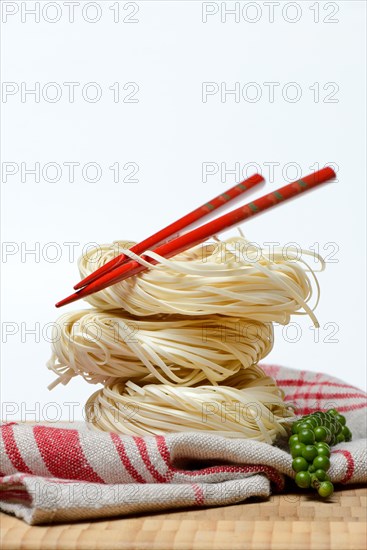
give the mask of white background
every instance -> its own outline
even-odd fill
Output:
[[[241,227],[249,239],[256,242],[298,243],[305,248],[317,246],[329,259],[325,272],[319,275],[322,294],[317,314],[321,327],[317,341],[309,318],[295,318],[301,329],[300,339],[292,329],[285,335],[277,327],[275,346],[266,362],[327,372],[360,387],[366,388],[364,295],[365,257],[365,113],[364,2],[275,2],[273,22],[267,2],[240,3],[240,21],[224,11],[234,7],[235,2],[203,4],[199,2],[147,1],[135,5],[120,2],[119,22],[114,22],[117,2],[99,2],[100,20],[91,24],[98,11],[92,6],[82,13],[86,1],[75,6],[74,23],[64,2],[55,2],[43,12],[46,2],[2,2],[2,81],[15,84],[14,95],[2,95],[2,242],[2,399],[15,418],[38,406],[38,414],[68,417],[68,402],[80,403],[76,415],[95,388],[79,378],[50,392],[46,388],[55,376],[44,367],[51,347],[41,330],[60,315],[53,303],[70,293],[78,277],[75,258],[68,256],[73,242],[77,258],[87,243],[121,239],[140,240],[238,182],[237,176],[218,172],[202,180],[203,163],[225,164],[229,170],[237,163],[253,174],[250,163],[257,163],[268,180],[265,189],[273,189],[314,170],[316,164],[336,163],[339,180],[248,222]],[[29,169],[38,161],[41,167],[52,161],[64,168],[58,183],[21,174],[21,163]],[[138,164],[137,182],[114,182],[110,166],[117,162],[122,166],[130,162]],[[119,82],[123,99],[132,89],[123,90],[124,83],[135,82],[139,87],[136,103],[116,102],[109,86]],[[238,81],[242,96],[211,94],[204,103],[202,92],[204,82],[216,83],[229,91]],[[98,164],[103,172],[100,181],[92,183],[83,178],[81,168],[90,161]],[[81,89],[89,82],[96,82],[102,91],[102,98],[94,103],[83,98]],[[22,81],[28,90],[38,82],[41,92],[39,103],[29,94],[21,98]],[[59,84],[63,97],[52,103],[53,90],[44,86],[51,81]],[[12,161],[20,171],[4,180],[4,164]],[[65,162],[79,162],[74,182],[70,182]],[[65,82],[79,82],[71,104]],[[41,21],[23,11],[39,5]],[[269,82],[275,82],[274,102],[269,100]],[[291,101],[297,88],[303,94],[298,101]],[[268,163],[278,163],[270,179]],[[218,11],[202,22],[205,10]],[[53,411],[44,406],[49,402],[58,403]],[[3,10],[18,12],[7,17]],[[259,101],[250,101],[260,91]],[[34,255],[25,252],[40,247]],[[25,332],[35,327],[37,335]],[[58,250],[60,260],[52,261]]]

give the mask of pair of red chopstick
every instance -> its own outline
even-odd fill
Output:
[[[164,257],[169,258],[207,240],[209,238],[243,221],[248,218],[289,199],[335,177],[335,173],[332,168],[326,167],[295,182],[289,184],[257,199],[197,228],[177,237],[172,236],[226,203],[265,180],[261,175],[256,174],[247,179],[158,232],[132,247],[131,251],[139,255],[155,246],[154,252]],[[148,269],[147,267],[123,254],[122,253],[75,285],[75,293],[57,303],[55,307],[60,307],[96,292]],[[153,265],[159,262],[147,256],[141,256],[144,260]]]

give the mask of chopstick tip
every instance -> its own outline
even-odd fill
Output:
[[[58,308],[62,307],[79,299],[80,298],[79,293],[75,293],[63,299],[55,304],[55,307]]]
[[[336,173],[334,169],[330,166],[325,166],[325,167],[313,173],[313,176],[319,180],[327,181],[327,180],[335,178],[337,174]]]

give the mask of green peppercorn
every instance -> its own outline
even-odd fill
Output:
[[[313,461],[313,465],[316,469],[322,469],[326,471],[328,470],[330,466],[330,462],[329,458],[325,456],[319,455]]]
[[[295,481],[298,486],[302,488],[309,488],[311,484],[311,476],[309,472],[305,471],[301,471],[297,473],[295,477]]]
[[[298,429],[298,433],[303,430],[304,430],[308,429],[306,430],[312,429],[312,428],[307,422],[304,421],[300,422]]]
[[[315,441],[315,436],[313,431],[309,429],[301,429],[298,434],[298,441],[307,445],[309,444],[313,444]]]
[[[302,423],[299,421],[295,421],[297,422],[293,423],[292,428],[292,434],[296,434],[298,433],[299,425]]]
[[[308,464],[306,460],[302,457],[297,457],[293,459],[292,463],[292,467],[295,472],[306,471],[308,468]],[[317,456],[315,460],[318,458]]]
[[[297,443],[297,442],[293,444],[290,449],[292,457],[293,458],[295,458],[299,456],[302,456],[302,453],[306,446],[302,443]]]
[[[315,445],[317,448],[324,448],[330,451],[330,446],[325,442],[316,442]]]
[[[323,481],[325,482],[321,482],[319,489],[318,487],[318,492],[321,497],[327,498],[331,496],[333,494],[334,490],[333,484],[329,481]]]
[[[321,456],[325,456],[329,458],[330,456],[330,450],[324,447],[318,447],[317,450],[318,455]]]
[[[318,423],[316,419],[311,417],[303,421],[303,423],[305,423],[309,425],[312,429],[316,427],[317,427]]]
[[[314,445],[306,445],[302,452],[302,457],[308,461],[308,462],[312,463],[315,457],[318,456],[319,452]]]
[[[326,429],[322,426],[319,426],[314,429],[315,440],[318,441],[325,441],[327,437],[328,434]]]
[[[289,440],[289,446],[292,446],[294,443],[298,443],[299,441],[298,434],[295,434],[291,436]]]
[[[338,415],[337,413],[336,418],[342,426],[345,426],[346,424],[346,419],[343,415],[339,414]]]
[[[341,434],[342,433],[345,439],[345,441],[351,441],[352,437],[352,434],[350,430],[347,426],[343,426]]]
[[[314,474],[319,481],[325,481],[329,477],[327,473],[322,469],[317,469]]]

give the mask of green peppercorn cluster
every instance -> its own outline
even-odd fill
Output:
[[[334,488],[327,471],[330,466],[330,447],[338,443],[352,440],[352,433],[346,425],[346,420],[344,416],[338,413],[337,409],[330,409],[326,412],[316,412],[306,416],[292,424],[292,434],[289,440],[290,451],[293,459],[292,463],[292,467],[296,474],[295,480],[297,485],[302,488],[315,488],[320,496],[326,498],[333,494]]]

